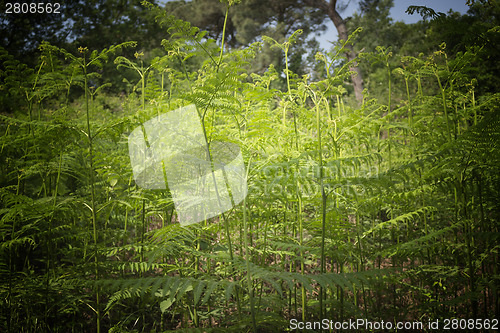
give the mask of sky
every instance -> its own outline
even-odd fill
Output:
[[[405,13],[406,9],[411,5],[424,6],[431,8],[437,12],[447,13],[451,9],[462,14],[466,13],[469,7],[466,4],[466,0],[394,0],[394,6],[390,12],[391,16],[394,21],[402,21],[408,24],[417,22],[422,18],[419,14],[409,15]],[[317,38],[322,48],[329,49],[331,44],[328,41],[337,40],[337,32],[332,22],[329,20],[327,23],[328,30],[319,37]],[[349,1],[349,4],[345,11],[339,14],[344,18],[353,15],[354,12],[359,11],[358,1],[354,0],[344,0],[344,3]]]

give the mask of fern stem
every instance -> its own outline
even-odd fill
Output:
[[[146,224],[145,214],[146,216],[145,207],[145,200],[143,197],[142,202],[142,212],[141,217],[142,221],[141,238],[141,244],[140,257],[141,263],[144,262],[144,253],[143,249],[144,245],[144,239]],[[142,275],[142,269],[141,271],[141,277]]]
[[[474,113],[474,124],[476,127],[477,123],[477,113],[475,97],[474,89],[471,90],[472,98],[471,96],[472,100],[472,104]]]
[[[285,45],[286,45],[284,49],[285,57],[285,66],[287,85],[287,89],[289,100],[292,101],[292,97],[290,84],[289,71],[288,62],[288,58],[289,42],[286,42]]]
[[[449,141],[451,137],[451,133],[447,109],[446,100],[446,95],[445,90],[442,85],[439,75],[440,74],[436,71],[435,70],[435,74],[441,93],[442,101],[443,105],[443,109],[446,123],[447,137],[447,141]]]
[[[247,286],[249,295],[250,303],[250,309],[252,320],[252,324],[254,332],[258,332],[257,329],[255,312],[254,297],[253,280],[250,267],[251,253],[249,249],[248,230],[247,222],[246,203],[246,195],[243,200],[243,224],[244,238],[245,254],[245,258],[247,273]],[[250,164],[249,160],[247,170],[247,178]]]
[[[301,259],[300,264],[300,270],[302,275],[306,274],[305,273],[304,261],[303,242],[303,231],[302,208],[302,197],[300,193],[299,185],[299,181],[297,179],[297,189],[298,207],[298,211],[297,216],[299,223],[299,234],[300,256]],[[302,312],[301,314],[302,318],[303,323],[306,317],[306,293],[305,286],[301,283],[301,302]]]
[[[52,267],[51,268],[52,252],[52,241],[51,243],[52,235],[52,225],[54,214],[56,207],[61,171],[63,151],[61,149],[60,153],[58,167],[55,189],[53,195],[53,200],[52,211],[49,220],[48,232],[47,247],[47,253],[46,272],[47,276],[46,277],[46,283],[45,288],[46,286],[45,305],[45,319],[47,324],[49,303],[48,297],[49,293],[50,274]]]
[[[222,38],[221,42],[219,59],[217,65],[217,71],[218,71],[222,62],[223,53],[225,41],[225,37],[227,21],[230,6],[229,4],[226,10],[224,22],[223,27]]]
[[[98,253],[97,230],[96,212],[94,172],[93,155],[93,141],[90,122],[90,112],[88,90],[88,78],[86,58],[84,52],[83,59],[84,81],[85,103],[86,112],[87,132],[89,147],[90,178],[91,192],[91,209],[93,229],[94,253],[94,259],[95,269],[94,273],[96,282],[99,278],[99,264]],[[100,305],[100,294],[99,287],[96,287],[96,317],[97,333],[100,333],[101,320]]]
[[[388,59],[390,52],[386,57],[386,65],[388,73],[388,121],[390,121],[391,120],[389,116],[391,114],[392,110],[391,100],[392,94],[392,78],[391,71]],[[392,167],[392,153],[391,140],[392,142],[391,135],[391,130],[390,126],[387,130],[388,148],[388,157],[389,169],[393,168]]]
[[[321,242],[320,265],[320,270],[321,274],[324,274],[326,269],[325,246],[326,228],[326,213],[327,195],[325,191],[324,185],[323,174],[323,159],[321,135],[321,121],[320,106],[320,102],[316,100],[316,97],[313,91],[314,97],[314,102],[316,109],[316,124],[318,140],[319,176],[320,188],[322,201],[321,212],[322,219],[321,228]],[[320,318],[324,318],[324,314],[325,314],[323,306],[324,291],[321,285],[319,295]]]

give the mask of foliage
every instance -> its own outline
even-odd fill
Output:
[[[475,68],[483,49],[467,44],[459,52],[443,43],[433,45],[431,51],[422,54],[402,53],[412,47],[375,45],[360,58],[385,84],[379,91],[366,91],[362,105],[351,108],[345,84],[353,64],[342,59],[348,40],[314,57],[315,75],[299,75],[290,63],[295,43],[300,43],[300,30],[281,41],[271,36],[261,38],[283,56],[283,69],[270,66],[263,72],[251,72],[252,61],[265,45],[256,42],[245,48],[226,50],[224,40],[209,39],[206,33],[148,3],[144,4],[169,37],[151,60],[130,42],[94,50],[83,46],[74,52],[43,42],[38,65],[30,69],[2,48],[0,52],[2,89],[0,99],[11,104],[0,116],[0,330],[9,332],[72,331],[144,332],[169,330],[272,332],[289,330],[289,319],[312,321],[327,318],[336,321],[361,318],[373,321],[430,320],[449,318],[494,318],[499,316],[498,281],[500,170],[500,117],[498,92],[480,93]],[[135,184],[128,156],[127,137],[131,131],[153,117],[188,104],[196,104],[207,142],[228,141],[240,145],[248,174],[248,194],[244,201],[220,216],[184,227],[179,224],[170,190],[143,190]],[[126,75],[129,92],[123,97],[110,96],[98,77],[113,66],[112,76]],[[82,97],[71,99],[72,90],[81,91]]]

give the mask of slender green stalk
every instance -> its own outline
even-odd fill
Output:
[[[145,201],[146,201],[143,197],[142,202],[142,206],[141,215],[142,221],[141,238],[141,242],[140,259],[141,263],[144,262],[144,249],[143,251],[144,243],[144,238],[146,230],[146,220]],[[142,269],[141,271],[141,276],[142,274]]]
[[[49,237],[47,241],[47,250],[46,273],[46,280],[45,315],[46,323],[48,317],[49,299],[48,301],[49,290],[50,274],[52,267],[51,268],[52,252],[52,244],[51,240],[52,234],[52,225],[54,214],[56,207],[58,193],[61,173],[63,152],[61,149],[60,153],[58,167],[55,189],[53,195],[53,200],[52,211],[49,220],[48,235]]]
[[[285,53],[285,66],[287,86],[288,98],[289,96],[290,101],[292,100],[292,96],[291,92],[289,72],[288,61],[288,56],[289,46],[289,42],[285,43],[284,51]]]
[[[220,48],[220,52],[219,59],[217,65],[217,71],[218,71],[222,62],[224,48],[225,38],[226,29],[228,14],[229,12],[230,6],[229,4],[226,10],[224,22],[223,27],[221,44]]]
[[[446,96],[445,90],[442,85],[439,75],[439,74],[436,69],[435,71],[435,75],[440,89],[442,99],[444,115],[445,116],[447,135],[447,140],[448,142],[451,138],[451,133],[447,109]]]
[[[247,224],[246,199],[245,195],[243,202],[243,224],[244,238],[245,254],[245,258],[247,273],[247,286],[249,295],[250,303],[250,310],[252,318],[252,324],[254,332],[258,332],[256,322],[255,310],[254,297],[253,280],[250,267],[250,264],[252,257],[251,253],[249,249],[248,228]],[[250,160],[249,159],[246,175],[246,179],[248,176],[250,165]]]
[[[413,117],[412,102],[410,94],[409,85],[409,79],[407,73],[403,73],[405,81],[405,84],[408,102],[408,131],[406,131],[407,135],[407,139],[411,148],[410,151],[411,156],[415,153],[413,147],[412,133],[413,133]]]
[[[16,224],[16,220],[13,218],[10,233],[10,240],[8,248],[8,265],[9,269],[8,286],[8,291],[7,304],[8,308],[7,327],[7,331],[10,333],[12,326],[12,316],[13,310],[12,299],[14,279],[14,260],[13,245],[14,247],[13,241],[15,236]],[[16,191],[16,196],[20,195],[20,190],[22,174],[18,174],[17,180]]]
[[[473,111],[474,111],[474,124],[476,127],[477,123],[477,111],[476,106],[475,93],[473,87],[471,90]]]
[[[324,185],[323,172],[323,155],[321,135],[321,122],[320,101],[317,100],[316,95],[314,91],[310,90],[316,110],[316,117],[317,143],[319,166],[319,179],[322,202],[321,211],[322,220],[321,227],[320,273],[324,274],[326,270],[325,244],[326,232],[326,214],[327,196]],[[325,314],[323,306],[324,292],[323,288],[321,285],[319,294],[320,318],[324,318],[324,314]]]
[[[91,203],[90,210],[91,208],[93,230],[94,252],[95,280],[99,280],[99,269],[98,246],[97,228],[96,207],[95,191],[93,145],[93,139],[90,122],[90,114],[88,84],[88,78],[86,57],[85,50],[82,50],[83,56],[83,61],[82,66],[84,73],[84,81],[85,103],[87,127],[87,133],[89,148],[89,160],[90,166],[89,171],[90,175],[91,195]],[[101,325],[100,296],[100,288],[96,286],[96,319],[97,333],[100,333]]]
[[[390,52],[386,54],[384,50],[384,56],[388,74],[388,117],[389,122],[391,119],[389,116],[391,114],[392,110],[392,75],[390,65],[388,60],[391,55],[392,57],[392,52]],[[391,169],[392,165],[392,147],[391,131],[390,126],[387,130],[388,150],[389,156],[388,154],[389,169]]]
[[[419,97],[419,102],[422,103],[423,101],[423,92],[421,78],[421,73],[418,69],[416,74],[417,82],[417,94]]]
[[[299,224],[299,236],[300,256],[301,260],[300,261],[300,270],[302,275],[306,274],[305,273],[304,257],[303,244],[303,233],[304,233],[303,229],[302,208],[302,196],[300,192],[299,183],[297,179],[297,187],[298,209],[297,216]],[[301,312],[302,319],[305,323],[306,318],[307,308],[306,310],[307,299],[305,287],[302,283],[301,285],[301,300],[302,314]]]

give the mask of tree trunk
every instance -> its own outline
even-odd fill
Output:
[[[305,0],[305,3],[310,6],[320,9],[326,12],[334,24],[338,32],[339,40],[347,41],[348,37],[347,29],[344,21],[336,9],[337,0],[332,0],[328,3],[324,0]],[[363,89],[363,81],[361,73],[358,67],[356,62],[353,62],[352,66],[349,67],[352,72],[351,78],[354,89],[356,100],[361,104],[363,97],[362,93]],[[352,45],[348,44],[346,47],[346,56],[348,61],[352,61],[356,56]]]
[[[348,37],[347,29],[344,21],[336,9],[337,0],[330,0],[328,15],[334,24],[338,32],[339,40],[347,41]],[[363,89],[363,82],[361,72],[355,61],[349,69],[354,73],[350,76],[353,84],[356,99],[361,104],[363,97],[362,93]],[[352,61],[356,56],[352,44],[346,45],[347,50],[346,55],[348,61]]]

